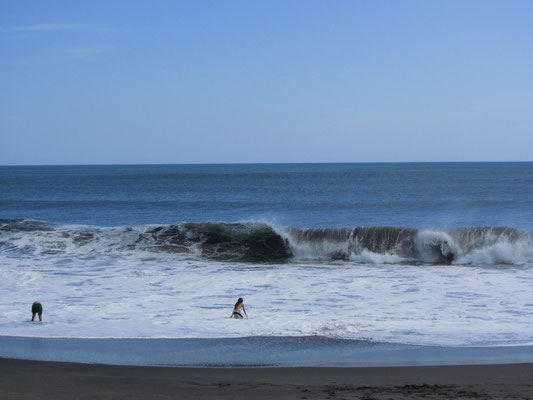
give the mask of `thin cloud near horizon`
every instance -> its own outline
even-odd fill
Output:
[[[66,56],[79,59],[87,59],[111,51],[113,47],[111,46],[82,46],[78,47],[67,48],[59,50],[59,53]]]
[[[56,24],[37,24],[6,28],[0,28],[0,33],[21,33],[40,32],[53,31],[76,30],[81,30],[104,31],[112,31],[112,28],[101,27],[89,25],[81,24]]]

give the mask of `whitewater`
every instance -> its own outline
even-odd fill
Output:
[[[533,247],[530,233],[508,228],[464,228],[451,230],[371,227],[315,229],[278,226],[264,222],[218,223],[189,223],[116,227],[58,224],[33,220],[2,220],[0,224],[0,314],[0,334],[6,336],[81,338],[193,338],[284,337],[318,337],[436,346],[500,346],[533,344]],[[238,297],[244,297],[250,318],[243,321],[229,319],[233,304]],[[43,324],[28,324],[29,307],[34,300],[41,300],[45,310]]]

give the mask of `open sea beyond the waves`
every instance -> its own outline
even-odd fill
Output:
[[[374,164],[283,164],[0,167],[0,344],[0,356],[47,357],[38,355],[45,345],[61,339],[65,349],[75,341],[100,339],[101,346],[128,354],[130,344],[142,339],[157,339],[152,343],[182,343],[181,352],[171,359],[167,350],[152,364],[179,365],[298,365],[289,352],[300,346],[300,365],[334,364],[335,353],[343,365],[353,365],[351,350],[381,344],[382,355],[400,346],[456,349],[461,348],[528,349],[533,345],[533,163],[378,163]],[[228,319],[237,298],[243,296],[249,320]],[[43,324],[29,322],[32,301],[41,300],[44,309]],[[37,347],[24,347],[29,337],[39,341]],[[225,348],[227,359],[212,356]],[[324,348],[307,361],[303,356]],[[145,359],[122,362],[151,364]]]

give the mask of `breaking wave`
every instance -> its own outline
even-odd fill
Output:
[[[157,253],[180,253],[207,259],[248,262],[289,262],[294,259],[313,260],[341,260],[359,263],[482,264],[519,264],[530,263],[533,258],[533,234],[506,227],[483,227],[452,229],[425,229],[394,227],[369,227],[313,229],[281,227],[266,223],[220,223],[216,222],[200,223],[183,222],[178,224],[123,227],[63,226],[36,220],[12,220],[0,219],[0,253],[33,256],[49,255],[86,256],[101,254],[118,255],[125,251],[137,251]]]

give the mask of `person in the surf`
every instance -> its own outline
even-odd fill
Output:
[[[42,313],[43,311],[41,303],[39,301],[35,301],[32,305],[31,312],[32,310],[32,317],[31,321],[33,322],[35,318],[36,314],[38,314],[39,318],[39,322],[42,322]]]
[[[243,301],[243,298],[239,298],[237,302],[235,304],[234,309],[230,318],[241,319],[243,319],[244,318],[240,311],[242,308],[242,310],[246,316],[246,318],[248,318]]]

